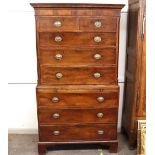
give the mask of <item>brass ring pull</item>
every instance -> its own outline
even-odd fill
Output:
[[[61,73],[56,73],[56,77],[57,79],[61,79],[63,76],[63,74]]]
[[[101,55],[99,54],[95,54],[94,57],[94,59],[98,60],[101,59]]]
[[[53,116],[53,118],[58,119],[60,116],[60,114],[58,113],[54,113]]]
[[[57,97],[53,97],[52,100],[52,102],[57,103],[59,102],[59,98]]]
[[[104,133],[104,131],[102,130],[98,130],[97,133],[99,135],[103,135]]]
[[[96,28],[100,28],[102,25],[101,21],[96,21],[94,24]]]
[[[60,135],[60,131],[56,131],[58,130],[54,131],[53,130],[53,135],[58,136],[56,135]]]
[[[103,113],[97,113],[97,117],[99,118],[103,118]]]
[[[98,103],[99,102],[103,102],[104,101],[104,97],[100,96],[97,98]]]
[[[61,42],[62,41],[62,37],[58,36],[56,36],[55,39],[56,42]]]
[[[58,28],[59,27],[63,26],[62,25],[61,21],[55,21],[53,25]]]
[[[56,54],[55,57],[56,60],[61,60],[63,56],[60,54]]]
[[[101,42],[102,38],[101,40],[101,37],[97,36],[95,38],[94,36],[94,41],[97,43]]]
[[[101,76],[101,74],[99,73],[94,73],[94,77],[96,78],[100,78]]]

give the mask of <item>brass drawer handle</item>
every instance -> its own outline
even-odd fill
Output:
[[[52,102],[57,103],[60,101],[58,97],[53,97],[52,100]]]
[[[96,28],[100,28],[102,25],[101,21],[96,21],[94,24]]]
[[[99,102],[103,102],[104,101],[104,97],[100,96],[97,98],[98,103]]]
[[[58,113],[54,113],[53,116],[53,118],[58,119],[60,116],[60,114]]]
[[[55,39],[56,42],[61,42],[62,41],[62,37],[58,36],[56,36]]]
[[[101,76],[101,74],[99,73],[94,73],[94,77],[96,78],[100,78]]]
[[[103,135],[104,133],[104,131],[102,130],[98,130],[97,133],[99,135]]]
[[[62,25],[61,21],[55,21],[53,25],[58,28],[59,27],[63,26]]]
[[[99,118],[103,118],[103,113],[97,113],[97,117]]]
[[[94,41],[97,43],[101,42],[102,38],[101,40],[101,37],[97,36],[95,38],[94,36]]]
[[[63,74],[61,73],[56,73],[56,77],[57,79],[61,79],[63,76]]]
[[[55,57],[56,60],[60,60],[64,57],[60,54],[56,54]]]
[[[95,54],[94,57],[94,59],[98,60],[101,59],[101,55],[99,54]]]
[[[53,131],[53,135],[58,136],[56,135],[60,135],[60,131]]]

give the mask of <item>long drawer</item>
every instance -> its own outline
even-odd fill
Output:
[[[39,53],[39,59],[40,65],[79,65],[90,65],[88,64],[95,65],[104,65],[102,66],[111,65],[116,65],[116,49],[114,48],[62,48],[59,47],[55,48],[40,48]]]
[[[117,125],[115,124],[92,124],[78,125],[74,125],[68,124],[66,125],[60,125],[54,126],[56,125],[47,126],[43,125],[39,126],[39,140],[43,142],[44,141],[49,141],[47,142],[54,141],[76,141],[81,140],[79,141],[86,140],[94,140],[92,141],[99,140],[113,140],[117,138]]]
[[[56,67],[52,67],[48,65],[49,66],[42,66],[40,67],[41,71],[40,74],[40,80],[41,84],[116,84],[117,82],[117,72],[116,67]]]
[[[116,123],[117,121],[117,117],[118,109],[116,108],[85,108],[80,109],[70,108],[58,108],[40,107],[42,108],[38,108],[38,112],[39,122],[41,125],[59,124],[74,123]]]
[[[113,108],[118,106],[118,91],[116,92],[117,91],[106,92],[106,90],[99,93],[94,93],[93,91],[88,93],[89,92],[81,93],[72,92],[68,93],[51,93],[49,89],[45,88],[47,89],[37,89],[37,101],[38,107],[46,106],[47,107],[85,107],[96,107],[109,108]]]
[[[61,32],[63,33],[59,32],[40,32],[39,35],[39,42],[40,46],[47,46],[51,47],[56,46],[91,46],[103,46],[101,47],[108,46],[116,46],[116,33],[96,33],[90,33],[82,32],[84,33],[79,33],[67,32],[69,33]]]
[[[117,30],[117,18],[108,16],[110,17],[105,16],[99,17],[82,17],[72,16],[65,17],[61,16],[49,17],[45,16],[47,17],[39,17],[37,21],[38,21],[38,31],[41,32],[61,32],[59,31],[66,32],[75,32],[79,31],[94,32],[116,32]]]

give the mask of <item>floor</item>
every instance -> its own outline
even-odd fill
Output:
[[[120,134],[118,137],[119,141],[119,144],[118,153],[112,153],[110,154],[107,149],[102,148],[102,149],[97,146],[93,147],[88,146],[88,148],[79,149],[82,147],[80,146],[78,146],[78,147],[74,145],[74,148],[73,146],[69,149],[63,148],[63,150],[58,149],[58,150],[47,151],[46,155],[136,155],[136,150],[129,150],[128,147],[126,138]],[[9,134],[8,148],[9,152],[8,155],[38,155],[37,152],[37,146],[38,136],[36,135],[29,135],[23,134],[25,135],[17,134]]]

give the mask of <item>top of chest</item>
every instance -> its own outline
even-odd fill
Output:
[[[125,6],[122,4],[87,4],[81,3],[83,4],[75,3],[74,4],[68,3],[31,3],[35,10],[35,15],[38,16],[117,16],[115,17],[120,16],[120,13],[121,9]]]

